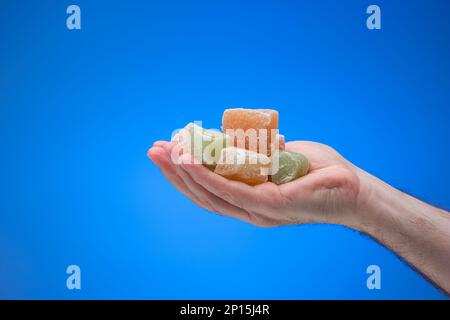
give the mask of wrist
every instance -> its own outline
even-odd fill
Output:
[[[414,214],[414,210],[409,210],[405,207],[408,203],[407,197],[413,198],[389,185],[372,175],[358,168],[357,173],[360,180],[360,191],[358,195],[354,217],[351,227],[359,231],[379,239],[383,230],[388,230],[401,221],[401,217],[397,216],[400,214],[403,216],[410,214]]]
[[[377,239],[383,242],[388,233],[394,238],[403,234],[409,234],[411,237],[416,231],[416,225],[423,225],[428,220],[434,220],[435,212],[440,210],[429,205],[391,186],[372,175],[358,168],[358,175],[360,179],[360,191],[357,202],[355,217],[352,227]]]

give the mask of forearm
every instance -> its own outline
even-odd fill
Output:
[[[390,186],[365,172],[359,172],[360,178],[363,186],[361,190],[361,200],[358,206],[358,217],[353,227],[371,236],[395,252],[449,294],[450,290],[450,214],[416,199]]]

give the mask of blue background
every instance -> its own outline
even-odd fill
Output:
[[[369,238],[343,227],[312,225],[262,229],[201,210],[177,192],[146,157],[146,151],[156,139],[169,139],[172,130],[199,119],[208,127],[219,127],[223,109],[231,107],[274,107],[280,111],[282,132],[291,140],[313,140],[331,145],[351,161],[395,186],[442,207],[449,207],[449,169],[450,28],[449,1],[375,1],[382,9],[382,31],[369,31],[366,27],[368,1],[168,1],[29,1],[1,0],[0,17],[0,135],[1,139],[0,178],[0,298],[250,299],[379,299],[441,298],[445,297],[394,255]],[[66,266],[77,263],[82,269],[82,291],[69,291],[66,287]],[[366,287],[366,267],[374,263],[382,267],[382,291],[369,291]],[[66,27],[67,5],[78,4],[82,12],[82,31],[69,31]]]

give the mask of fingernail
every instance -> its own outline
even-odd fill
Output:
[[[153,147],[152,147],[148,149],[147,153],[147,157],[152,160]]]

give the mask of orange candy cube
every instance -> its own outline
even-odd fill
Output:
[[[278,133],[278,111],[270,109],[240,109],[228,109],[224,111],[222,122],[222,129],[225,134],[229,135],[234,146],[270,156],[272,147],[278,149],[277,145],[279,140]]]

